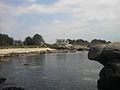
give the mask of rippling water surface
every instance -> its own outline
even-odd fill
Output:
[[[2,87],[17,86],[25,88],[25,90],[97,90],[96,86],[96,82],[99,77],[98,76],[99,72],[102,67],[99,63],[92,61],[88,60],[87,55],[88,52],[78,52],[76,53],[58,53],[54,54],[36,55],[27,56],[13,57],[9,58],[9,62],[2,64],[0,64],[0,77],[5,77],[7,78],[6,82],[1,85],[0,84],[1,89]]]

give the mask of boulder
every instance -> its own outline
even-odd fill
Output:
[[[119,62],[120,62],[120,42],[116,42],[118,43],[112,43],[105,46],[102,52],[102,54],[103,54],[105,59],[109,60],[110,62],[114,60],[114,61]]]
[[[106,45],[93,45],[95,46],[90,46],[90,51],[89,49],[88,57],[90,60],[94,60],[100,62],[101,64],[105,63],[102,61],[105,61],[103,57],[102,56],[102,52],[105,46]]]
[[[120,62],[120,42],[115,42],[117,43],[113,43],[106,45],[101,45],[91,46],[88,54],[88,58],[91,60],[93,60],[97,61],[103,65],[105,66],[107,63],[116,62]]]
[[[97,83],[97,86],[99,90],[120,90],[120,84],[119,86],[120,80],[120,42],[115,42],[117,43],[113,43],[106,45],[92,46],[91,45],[90,50],[88,54],[88,58],[91,60],[94,60],[99,62],[100,63],[104,66],[102,70],[100,71],[99,76],[100,78]]]

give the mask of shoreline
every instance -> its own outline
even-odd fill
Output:
[[[5,59],[9,57],[13,57],[15,56],[19,57],[17,56],[28,55],[40,54],[44,54],[57,53],[74,53],[78,51],[76,50],[70,50],[66,49],[62,50],[58,49],[46,48],[41,48],[37,47],[39,48],[12,48],[4,49],[0,49],[0,62],[5,62]]]
[[[9,57],[22,55],[31,54],[44,54],[55,53],[56,51],[56,49],[46,48],[11,48],[7,49],[0,49],[0,62],[4,62],[4,60],[2,59]]]

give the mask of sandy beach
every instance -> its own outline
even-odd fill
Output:
[[[0,57],[10,56],[16,54],[22,54],[35,53],[41,53],[54,52],[55,50],[56,49],[46,48],[11,48],[7,49],[0,49]]]

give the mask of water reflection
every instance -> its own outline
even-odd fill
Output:
[[[45,65],[45,55],[36,55],[32,56],[29,56],[25,57],[25,61],[24,59],[25,63],[29,64],[33,64],[43,66]]]
[[[101,68],[101,66],[96,62],[92,62],[87,59],[87,52],[80,52],[78,53],[66,53],[62,54],[62,53],[51,54],[41,55],[25,56],[10,58],[9,57],[10,62],[5,64],[1,64],[0,75],[6,77],[7,79],[7,81],[3,84],[0,87],[13,86],[20,86],[26,89],[27,90],[97,90],[96,85],[96,81],[98,78],[98,73]],[[28,65],[25,65],[26,64]]]
[[[56,60],[66,60],[66,54],[62,53],[58,53],[57,55],[56,53]]]

